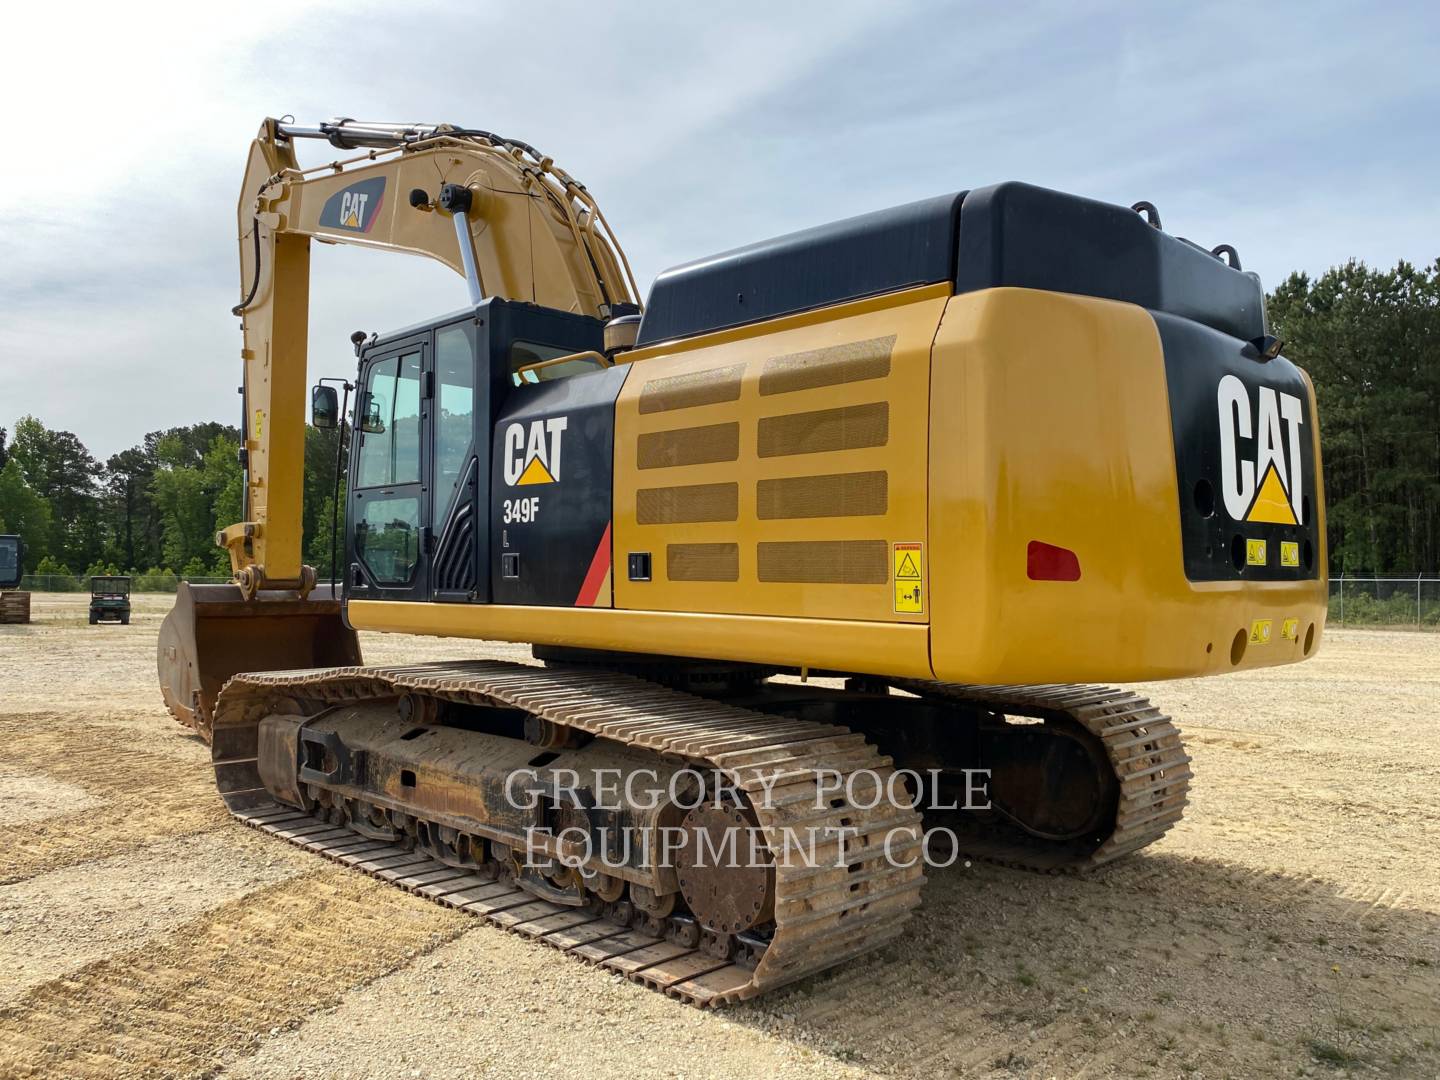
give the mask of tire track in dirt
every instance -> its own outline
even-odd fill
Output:
[[[314,863],[298,851],[293,856],[244,831],[223,829],[168,839],[129,853],[67,867],[0,887],[0,1005],[8,1004],[30,990],[119,952],[135,950],[143,941],[160,939],[190,921],[258,889],[315,872]]]
[[[874,954],[781,991],[733,1015],[778,1036],[835,1047],[843,1059],[879,1065],[900,1078],[951,1075],[1119,1076],[1233,1073],[1235,1060],[1290,1062],[1308,1055],[1309,1040],[1326,1039],[1326,1016],[1341,1015],[1370,1058],[1396,1058],[1418,1067],[1435,1060],[1434,1046],[1394,1032],[1432,1030],[1434,979],[1426,959],[1440,938],[1440,918],[1408,907],[1403,889],[1347,889],[1318,878],[1151,853],[1092,874],[1038,879],[990,865],[933,873],[926,902],[902,938]],[[1324,1009],[1339,994],[1344,1009]]]
[[[391,887],[342,870],[329,869],[251,893],[183,926],[166,939],[95,963],[30,991],[13,1005],[0,1010],[0,1075],[18,1077],[173,1077],[206,1074],[253,1052],[265,1032],[295,1026],[311,1013],[335,1006],[346,994],[400,968],[474,925],[471,918],[410,897]]]
[[[0,723],[0,751],[6,764],[80,788],[103,805],[22,823],[7,830],[8,843],[0,852],[0,884],[8,884],[41,873],[129,851],[165,837],[192,834],[222,826],[229,818],[214,791],[211,768],[198,749],[193,764],[169,754],[154,753],[137,747],[133,739],[114,729],[89,727],[70,720],[41,716]]]

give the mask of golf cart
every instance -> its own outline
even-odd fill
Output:
[[[92,625],[102,622],[117,622],[124,626],[129,624],[131,611],[130,596],[131,580],[130,576],[93,576],[91,580],[91,597],[88,622]]]

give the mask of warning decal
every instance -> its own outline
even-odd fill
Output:
[[[1297,541],[1280,541],[1280,562],[1283,567],[1299,567],[1299,545]]]
[[[1269,619],[1259,619],[1252,623],[1250,638],[1250,644],[1267,645],[1271,641],[1273,621]]]
[[[1282,637],[1289,640],[1298,640],[1298,618],[1286,618],[1282,624]]]
[[[922,613],[924,609],[923,594],[923,544],[918,542],[908,542],[893,544],[894,612],[907,614]]]
[[[1248,566],[1265,566],[1267,562],[1267,542],[1263,539],[1246,539],[1246,560]]]

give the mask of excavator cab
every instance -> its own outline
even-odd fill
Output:
[[[361,350],[356,415],[360,418],[351,455],[347,504],[344,597],[352,599],[460,604],[512,603],[574,605],[611,519],[609,475],[615,401],[625,374],[602,355],[604,321],[493,297],[470,309],[375,339]],[[544,536],[533,532],[542,499],[547,511]],[[585,491],[586,498],[545,499],[563,486],[566,494]],[[565,425],[552,421],[557,401],[564,401]]]

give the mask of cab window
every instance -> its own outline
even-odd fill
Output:
[[[432,526],[438,533],[459,487],[470,452],[475,408],[474,363],[469,335],[463,326],[450,326],[436,332],[436,369],[437,403],[435,414],[434,498],[432,502]]]
[[[558,364],[551,364],[535,370],[521,370],[533,365],[575,354],[578,350],[572,346],[560,347],[525,341],[517,341],[511,344],[509,358],[512,383],[517,386],[556,380],[587,372],[603,369],[604,365],[592,357],[582,358]]]
[[[366,565],[378,585],[391,587],[406,585],[413,579],[419,560],[419,499],[412,496],[395,497],[366,500],[355,530],[354,549],[357,557]]]
[[[357,486],[366,487],[399,485],[420,482],[420,355],[418,351],[379,360],[369,371],[360,410],[360,440]]]

